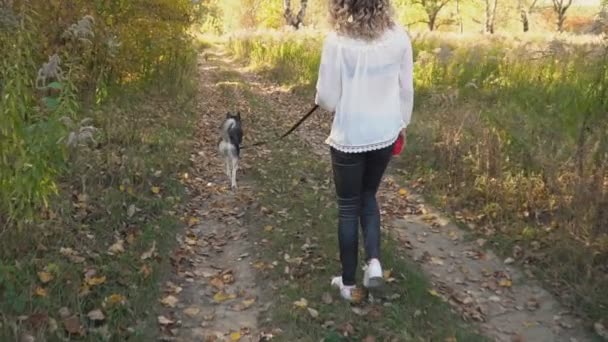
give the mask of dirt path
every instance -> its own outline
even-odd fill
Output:
[[[249,232],[242,219],[252,204],[250,186],[241,171],[239,178],[239,188],[236,193],[231,190],[222,166],[223,162],[216,154],[217,131],[226,109],[247,107],[237,86],[221,81],[217,66],[202,59],[199,63],[200,79],[200,119],[198,124],[196,150],[191,157],[194,166],[186,180],[191,198],[183,219],[189,226],[184,233],[177,236],[178,248],[171,257],[174,270],[172,277],[165,285],[165,293],[161,301],[165,309],[159,320],[164,340],[185,341],[259,341],[263,333],[258,330],[258,317],[264,308],[260,300],[260,290],[256,282],[256,275],[251,264],[253,242],[249,239]]]
[[[211,53],[209,61],[201,61],[201,118],[199,126],[198,151],[192,157],[195,166],[188,180],[192,198],[186,219],[190,227],[179,239],[180,247],[172,258],[176,273],[167,286],[166,311],[160,319],[166,340],[189,341],[239,340],[244,341],[259,341],[260,336],[258,316],[271,305],[265,301],[251,261],[255,242],[248,238],[248,230],[241,219],[254,204],[252,191],[246,177],[248,164],[239,175],[240,187],[236,194],[228,190],[221,162],[215,152],[218,124],[227,108],[249,108],[237,85],[222,80],[222,71],[237,72],[256,96],[261,98],[280,114],[286,128],[308,109],[311,103],[245,69],[238,67],[224,56]],[[588,341],[579,321],[571,315],[547,292],[511,263],[517,259],[503,261],[487,250],[483,240],[465,240],[466,232],[423,204],[422,200],[400,186],[398,176],[392,174],[384,181],[381,192],[385,229],[400,241],[403,253],[418,262],[431,279],[434,286],[432,294],[445,300],[466,320],[477,322],[485,335],[497,341]],[[319,156],[327,159],[327,149],[323,143],[331,121],[330,113],[319,113],[295,133]]]

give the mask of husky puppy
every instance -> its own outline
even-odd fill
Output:
[[[228,112],[225,119],[220,128],[220,137],[218,149],[220,154],[224,159],[226,167],[226,174],[230,180],[232,189],[237,189],[237,184],[236,177],[240,155],[240,148],[243,137],[243,132],[241,124],[241,117],[240,112],[235,113]]]

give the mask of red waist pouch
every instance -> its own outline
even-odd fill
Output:
[[[404,138],[402,134],[399,134],[398,138],[395,143],[393,148],[392,155],[394,156],[398,155],[402,152],[404,145]]]

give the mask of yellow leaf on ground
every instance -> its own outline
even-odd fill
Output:
[[[190,217],[188,221],[188,226],[192,227],[193,226],[199,223],[201,221],[198,218],[194,217]]]
[[[213,298],[216,302],[222,302],[236,298],[236,295],[232,294],[227,294],[222,291],[223,292],[219,292],[214,295]]]
[[[160,188],[156,186],[155,186],[151,188],[151,191],[155,194],[159,194],[160,192]]]
[[[427,291],[431,294],[431,295],[436,297],[440,297],[439,293],[436,290],[432,289]]]
[[[233,341],[239,341],[241,339],[241,335],[240,332],[234,332],[230,334],[230,340]]]
[[[47,290],[41,287],[37,287],[35,290],[35,295],[39,297],[46,297],[48,294]]]
[[[512,287],[512,281],[509,279],[504,278],[506,279],[501,279],[499,283],[499,286],[504,287]]]
[[[170,295],[168,296],[167,296],[161,300],[161,303],[166,306],[172,308],[174,308],[179,300],[174,296]]]
[[[249,308],[250,307],[254,304],[256,300],[255,298],[253,298],[245,300],[242,302],[245,308]]]
[[[264,231],[267,232],[272,232],[274,228],[272,227],[274,226],[268,225],[264,227]]]
[[[426,222],[431,222],[435,220],[435,216],[430,214],[427,214],[423,215],[421,219]]]
[[[301,308],[306,308],[308,305],[308,301],[304,298],[302,298],[298,301],[293,302],[294,306]]]
[[[100,277],[92,277],[87,279],[86,282],[89,286],[96,286],[105,283],[106,279],[105,275]]]
[[[42,271],[37,273],[40,281],[44,284],[46,284],[50,282],[53,278],[53,276],[50,272]]]
[[[113,294],[108,297],[105,298],[104,302],[104,306],[112,306],[120,304],[124,304],[126,302],[126,298],[122,295],[118,294]]]
[[[406,197],[408,193],[406,189],[402,188],[399,191],[399,193],[400,195],[405,197],[405,195]]]

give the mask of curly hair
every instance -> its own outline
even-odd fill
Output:
[[[393,9],[389,0],[330,0],[329,8],[330,18],[330,23],[337,33],[353,38],[367,40],[373,40],[379,37],[386,31],[393,28],[395,24],[393,18]]]

